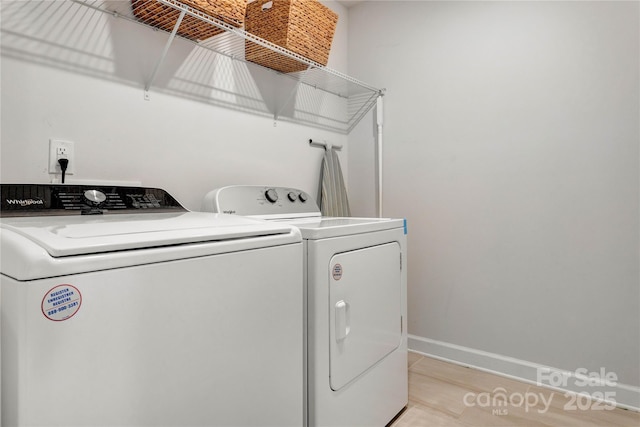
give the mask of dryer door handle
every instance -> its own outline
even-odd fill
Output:
[[[336,341],[341,341],[346,338],[350,331],[350,305],[343,300],[339,300],[335,305],[335,331]]]

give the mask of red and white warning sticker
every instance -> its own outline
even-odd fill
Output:
[[[41,306],[44,316],[53,321],[62,321],[68,319],[77,313],[81,306],[82,298],[80,291],[74,286],[67,284],[62,284],[56,286],[47,292],[43,298]]]

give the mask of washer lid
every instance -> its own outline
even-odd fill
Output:
[[[259,236],[280,235],[286,240],[295,239],[295,234],[291,234],[292,227],[287,224],[261,221],[232,215],[192,212],[178,214],[162,213],[141,215],[85,216],[33,217],[5,218],[0,225],[2,229],[10,230],[35,243],[46,250],[49,255],[55,258],[120,251],[218,241],[236,240]],[[281,244],[288,242],[277,242]]]

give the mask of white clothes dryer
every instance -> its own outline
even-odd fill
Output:
[[[294,227],[233,216],[187,211],[167,193],[158,189],[123,187],[93,187],[69,185],[1,185],[2,217],[0,221],[1,263],[1,370],[2,374],[1,417],[3,426],[300,426],[303,422],[303,336],[302,243],[299,231]]]
[[[236,214],[297,226],[302,233],[304,248],[304,282],[307,299],[307,417],[309,426],[385,426],[408,404],[406,298],[406,222],[401,219],[322,217],[317,205],[306,192],[291,188],[255,186],[230,186],[211,191],[204,197],[203,210]]]

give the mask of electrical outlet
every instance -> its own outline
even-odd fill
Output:
[[[69,141],[60,140],[51,138],[49,142],[49,174],[61,174],[61,169],[57,159],[64,158],[68,159],[68,166],[66,171],[66,175],[70,175],[74,174],[75,170],[74,147],[74,143]]]

